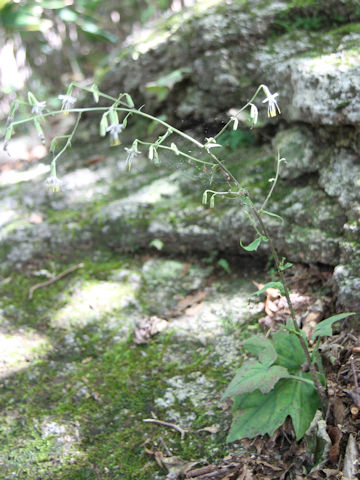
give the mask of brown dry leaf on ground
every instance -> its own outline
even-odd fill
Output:
[[[305,439],[297,443],[289,419],[274,434],[271,439],[267,436],[241,440],[241,449],[248,453],[240,455],[234,454],[226,457],[217,465],[212,464],[189,470],[184,478],[191,480],[251,480],[268,480],[306,479],[315,480],[322,479],[337,480],[345,477],[342,472],[346,471],[350,479],[359,478],[360,469],[358,463],[360,444],[360,420],[359,411],[350,392],[356,391],[360,367],[360,353],[354,353],[354,349],[358,344],[358,339],[350,332],[331,337],[331,346],[338,345],[332,352],[336,352],[337,358],[331,357],[331,361],[325,361],[330,404],[327,420],[327,432],[331,439],[331,445],[328,456],[323,459],[327,462],[318,467],[314,472],[310,473],[314,463],[314,452],[310,452]]]
[[[307,295],[302,295],[296,292],[290,294],[290,299],[294,309],[298,322],[302,327],[306,334],[308,339],[310,340],[314,331],[315,326],[324,318],[325,302]],[[290,309],[286,297],[281,295],[280,290],[273,288],[269,288],[265,291],[266,299],[264,305],[266,316],[259,319],[259,323],[272,330],[277,330],[279,323],[285,324],[290,315]],[[254,282],[258,289],[262,289],[265,285]]]
[[[165,469],[168,473],[166,479],[171,480],[175,480],[186,477],[187,479],[187,474],[193,467],[202,462],[203,461],[185,461],[177,456],[165,456],[162,451],[154,447],[150,448],[145,448],[145,452],[150,455],[154,457],[155,460],[160,467]]]
[[[181,315],[184,311],[190,308],[194,307],[198,304],[207,296],[208,292],[209,291],[197,291],[197,292],[190,294],[183,298],[179,300],[179,301],[176,307],[175,311],[171,312],[169,316],[177,316]]]
[[[160,318],[156,316],[153,316],[149,318],[144,318],[134,326],[134,334],[133,343],[138,345],[143,344],[147,344],[152,337],[166,328],[168,324],[167,320]]]
[[[324,266],[320,267],[316,265],[310,265],[296,264],[294,268],[290,271],[285,271],[288,273],[287,280],[291,288],[296,288],[300,293],[309,291],[309,287],[323,286],[326,284],[330,284],[332,280],[332,272],[331,268]]]

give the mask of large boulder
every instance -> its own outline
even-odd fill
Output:
[[[272,129],[272,147],[288,159],[280,174],[292,192],[276,205],[288,221],[288,226],[276,230],[278,246],[291,259],[338,265],[334,278],[337,286],[339,303],[348,308],[358,308],[357,300],[351,301],[347,291],[357,291],[358,238],[352,233],[359,223],[360,181],[359,138],[355,131],[360,119],[360,67],[358,46],[360,37],[359,10],[356,2],[319,1],[315,2],[269,2],[258,0],[228,2],[206,12],[176,20],[155,45],[149,35],[148,41],[141,42],[111,70],[104,83],[110,91],[122,87],[155,112],[161,110],[174,120],[190,124],[202,122],[208,125],[226,119],[226,111],[245,104],[258,84],[265,83],[278,93],[282,113],[281,120],[270,120],[278,127],[278,133]],[[231,209],[223,214],[219,224],[229,228],[228,214],[233,222],[235,216]],[[158,88],[164,86],[171,72],[177,72],[176,82],[168,84],[160,96]],[[197,233],[205,235],[204,226]],[[227,248],[230,242],[231,234],[227,238]]]
[[[358,41],[360,29],[356,23],[360,16],[354,2],[318,1],[299,8],[298,2],[250,0],[221,3],[212,9],[182,13],[152,25],[152,31],[143,36],[128,39],[128,47],[115,56],[101,89],[116,96],[121,92],[130,92],[137,105],[145,104],[146,111],[164,115],[177,126],[196,136],[212,136],[228,118],[228,110],[243,106],[260,83],[267,83],[273,92],[278,91],[281,116],[267,119],[262,94],[258,101],[261,121],[248,138],[240,131],[220,154],[227,166],[248,190],[255,202],[261,205],[269,189],[268,179],[274,176],[274,162],[278,148],[287,161],[280,171],[280,181],[267,208],[283,216],[283,224],[273,217],[265,217],[281,255],[294,262],[319,263],[335,267],[334,279],[340,305],[347,309],[358,309],[357,291],[359,279],[360,163],[358,152],[360,141],[356,130],[360,113],[359,62]],[[104,242],[115,249],[130,250],[148,246],[153,239],[161,239],[167,252],[220,250],[245,255],[239,244],[240,238],[245,245],[253,240],[254,234],[244,210],[232,201],[217,201],[215,210],[201,204],[202,194],[209,184],[210,173],[181,163],[175,155],[162,153],[160,167],[149,165],[146,155],[135,159],[132,172],[126,172],[124,150],[109,152],[101,141],[97,143],[91,133],[91,149],[81,146],[72,153],[72,165],[63,166],[65,189],[54,199],[40,193],[36,181],[21,187],[29,202],[14,199],[19,193],[18,186],[3,186],[3,193],[13,202],[3,216],[6,227],[2,233],[1,247],[7,255],[7,267],[20,266],[46,251],[77,243]],[[142,124],[124,132],[123,144],[130,143],[145,131]],[[228,188],[221,174],[214,178],[213,188]],[[30,222],[33,210],[41,214],[41,223]],[[95,155],[108,157],[106,162],[88,161]],[[268,244],[263,244],[259,254],[269,254]]]

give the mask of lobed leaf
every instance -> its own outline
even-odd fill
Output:
[[[241,368],[237,370],[235,376],[227,388],[222,398],[224,399],[230,396],[239,395],[259,390],[263,393],[267,393],[273,389],[275,385],[281,378],[285,378],[289,376],[288,371],[283,367],[274,365],[270,367],[264,365],[254,360],[251,360],[243,364]]]
[[[280,330],[272,334],[273,345],[276,351],[277,355],[276,364],[284,367],[288,369],[291,373],[295,372],[300,369],[306,360],[305,354],[302,347],[299,339],[296,335],[289,332],[285,330]]]
[[[270,339],[259,335],[248,338],[243,344],[244,348],[258,358],[258,359],[263,365],[268,367],[274,363],[277,357],[277,353]]]
[[[319,401],[316,389],[312,385],[290,378],[282,378],[269,393],[263,394],[259,389],[253,392],[235,396],[233,408],[234,412],[234,416],[230,432],[226,440],[230,442],[244,438],[253,438],[258,435],[263,435],[268,434],[272,436],[277,428],[283,424],[287,416],[291,417],[297,440],[301,439],[309,427],[319,405]],[[299,375],[304,378],[311,379],[311,374],[300,372]]]

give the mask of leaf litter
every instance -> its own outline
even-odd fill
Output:
[[[301,441],[297,442],[289,417],[282,426],[276,430],[272,436],[266,435],[256,437],[252,440],[246,439],[233,443],[235,450],[218,463],[189,469],[188,466],[197,462],[183,462],[184,468],[178,468],[175,473],[167,467],[168,471],[167,480],[182,478],[198,480],[233,480],[268,479],[281,480],[306,478],[311,480],[320,479],[359,478],[360,412],[360,389],[358,383],[360,368],[360,347],[358,338],[351,330],[334,335],[322,343],[320,348],[325,361],[325,367],[330,402],[326,420],[316,416],[308,432]],[[308,291],[311,284],[324,283],[329,281],[329,274],[311,266],[306,277],[306,268],[300,267],[293,276],[291,297],[298,321],[310,342],[316,326],[334,306],[332,298],[326,297],[319,299],[303,293],[304,289]],[[277,289],[270,288],[265,291],[266,299],[261,306],[266,315],[259,319],[259,323],[270,331],[278,330],[280,323],[285,323],[289,315],[289,309],[286,299]],[[183,299],[184,309],[188,307],[187,299]],[[296,291],[296,282],[298,282],[300,293]],[[256,284],[260,290],[263,285]],[[206,459],[197,461],[205,463]],[[161,464],[166,467],[166,462]],[[236,450],[244,453],[239,454]]]

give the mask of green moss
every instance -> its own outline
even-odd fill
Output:
[[[287,8],[276,14],[271,30],[272,34],[276,36],[298,30],[310,32],[328,31],[336,27],[346,25],[342,28],[348,29],[346,24],[350,24],[359,21],[360,17],[360,9],[356,2],[349,1],[344,5],[333,5],[334,2],[306,0],[295,0],[288,2]]]
[[[224,440],[229,420],[216,405],[231,372],[214,353],[214,347],[204,347],[199,340],[175,343],[170,332],[156,337],[147,345],[134,347],[131,343],[132,319],[139,317],[139,300],[141,295],[144,315],[151,313],[146,296],[152,298],[154,291],[163,289],[182,275],[182,288],[172,292],[182,295],[199,285],[198,278],[206,278],[208,271],[194,264],[184,273],[184,263],[173,260],[157,260],[146,269],[139,258],[115,255],[107,251],[97,251],[89,258],[83,258],[73,251],[72,262],[54,258],[40,266],[44,270],[57,273],[82,260],[84,267],[46,287],[35,291],[33,301],[27,298],[30,286],[47,279],[14,272],[10,282],[1,285],[0,290],[2,308],[11,332],[30,328],[47,337],[47,348],[1,379],[0,416],[0,433],[3,440],[0,445],[0,478],[25,480],[129,479],[147,480],[160,472],[154,459],[144,449],[161,449],[160,436],[175,455],[187,460],[204,458],[213,462],[230,451]],[[165,421],[170,410],[160,405],[169,388],[175,396],[188,392],[183,399],[177,398],[170,407],[182,427],[195,430],[215,424],[221,426],[218,435],[195,431],[186,434],[184,442],[175,430],[143,422],[154,414]],[[101,308],[95,294],[85,298],[78,293],[87,291],[89,285],[111,289],[115,281],[121,290],[106,303],[105,291]],[[75,323],[70,330],[65,329],[67,318],[76,317],[79,307],[86,322]],[[208,394],[196,389],[204,380],[209,384]],[[65,312],[60,323],[53,321],[61,311]],[[141,272],[142,282],[134,281]],[[179,389],[174,387],[174,379],[179,382]],[[124,299],[131,301],[121,305]]]
[[[5,478],[31,479],[39,477],[53,479],[102,478],[147,479],[156,469],[156,464],[145,454],[142,444],[147,438],[154,443],[160,436],[171,446],[175,454],[181,454],[184,461],[205,456],[212,460],[213,441],[208,434],[190,434],[181,444],[178,433],[165,430],[143,422],[143,418],[149,418],[156,409],[154,402],[156,395],[161,395],[161,386],[165,378],[181,372],[179,367],[170,366],[162,367],[161,352],[167,345],[158,344],[132,350],[126,344],[109,349],[102,355],[83,364],[78,363],[69,375],[65,374],[60,384],[56,370],[48,370],[45,363],[37,366],[42,378],[43,387],[33,386],[25,376],[16,378],[22,385],[16,392],[11,388],[5,388],[3,400],[13,399],[12,406],[7,409],[8,424],[11,423],[11,428],[1,427],[8,441],[1,446],[0,458],[6,456]],[[59,439],[66,433],[74,438],[65,455],[59,459]],[[44,427],[50,423],[64,429],[62,434],[44,436]],[[203,412],[194,426],[199,427],[208,425]],[[14,410],[21,421],[9,422]],[[223,446],[216,453],[221,455],[225,453],[225,443],[217,441]],[[83,396],[79,396],[79,384],[87,390]],[[183,405],[182,409],[190,408],[196,414],[192,405]],[[75,428],[66,428],[70,425],[79,425]]]

